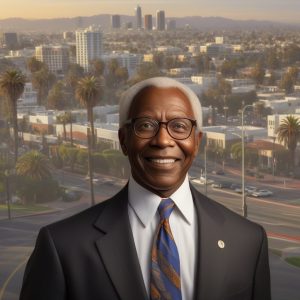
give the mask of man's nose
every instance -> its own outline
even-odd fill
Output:
[[[162,148],[170,146],[173,146],[175,142],[174,143],[174,139],[169,135],[166,125],[167,124],[161,124],[157,133],[151,140],[150,143],[153,146],[157,146]]]

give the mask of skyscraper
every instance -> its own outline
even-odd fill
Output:
[[[135,9],[136,24],[136,28],[139,29],[143,28],[142,27],[142,11],[140,6],[138,4]]]
[[[95,59],[100,59],[103,54],[103,36],[100,27],[90,26],[89,28],[82,30],[76,31],[76,63],[83,67],[86,72],[89,71],[90,62]]]
[[[18,40],[17,33],[13,32],[7,32],[3,33],[2,39],[4,47],[5,47],[10,50],[11,50],[15,49],[18,45]]]
[[[144,16],[144,26],[145,30],[152,30],[153,24],[152,19],[152,15],[147,14],[147,15]]]
[[[120,15],[112,15],[111,18],[111,27],[114,29],[119,29],[121,26],[121,19]]]
[[[161,10],[159,10],[158,12],[157,10],[156,17],[156,25],[157,23],[156,29],[159,31],[164,31],[165,29],[165,12]]]

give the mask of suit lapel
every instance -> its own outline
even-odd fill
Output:
[[[201,194],[192,187],[192,193],[193,195],[198,218],[198,251],[197,272],[195,288],[195,300],[204,300],[208,299],[213,300],[218,299],[222,299],[222,287],[224,283],[227,265],[226,253],[229,247],[226,243],[227,238],[223,229],[225,220],[223,214],[218,210],[218,206],[214,205],[211,200]],[[222,240],[225,244],[226,247],[222,248]]]
[[[105,233],[96,243],[101,258],[109,276],[122,300],[143,299],[147,299],[148,298],[145,287],[135,247],[127,210],[128,196],[127,186],[121,192],[108,202],[95,224],[96,227]]]

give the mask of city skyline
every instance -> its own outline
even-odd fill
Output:
[[[166,0],[154,1],[150,0],[142,1],[128,0],[124,1],[116,0],[105,1],[89,0],[85,1],[81,0],[29,0],[25,2],[20,0],[11,0],[1,7],[0,15],[0,19],[12,18],[17,17],[28,19],[57,18],[65,17],[88,16],[102,14],[113,14],[134,15],[134,8],[138,5],[142,6],[142,15],[149,14],[155,15],[157,10],[165,10],[167,17],[201,16],[205,17],[216,16],[242,20],[250,19],[279,21],[284,22],[299,22],[300,1],[295,0],[288,0],[284,1],[278,0],[267,0],[263,1],[257,0],[247,0],[243,1],[233,0],[227,0],[226,2],[222,0],[187,0],[183,2],[179,0]]]

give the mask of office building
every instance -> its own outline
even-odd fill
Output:
[[[17,33],[11,32],[5,32],[7,33],[3,33],[2,39],[2,43],[4,47],[11,50],[15,49],[18,45],[18,40]]]
[[[135,9],[136,26],[137,29],[141,29],[142,27],[142,11],[140,6],[138,4]]]
[[[159,31],[164,31],[165,29],[165,12],[161,10],[159,11],[157,11],[156,16],[156,22],[157,24],[156,29]]]
[[[145,30],[152,30],[153,26],[152,17],[153,16],[148,14],[144,16],[144,26]]]
[[[120,29],[121,25],[121,19],[120,15],[112,15],[111,18],[111,28],[114,29]]]
[[[56,74],[63,74],[67,71],[69,64],[69,48],[68,46],[56,45],[43,45],[35,47],[35,56],[37,60],[42,62],[46,64],[51,72],[55,73]]]
[[[97,59],[101,59],[103,52],[103,35],[100,27],[90,26],[89,28],[82,30],[76,31],[76,63],[83,67],[86,72],[88,73],[90,65],[89,65],[91,61]]]
[[[166,25],[168,31],[172,30],[175,30],[176,28],[176,20],[168,20],[167,23],[167,27]]]

